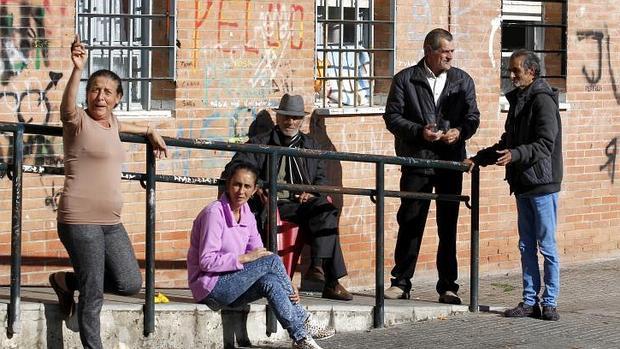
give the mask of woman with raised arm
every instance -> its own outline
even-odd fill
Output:
[[[319,326],[301,306],[297,290],[292,284],[279,257],[266,250],[263,246],[257,227],[256,220],[247,203],[256,190],[258,171],[253,165],[245,162],[236,162],[227,173],[226,189],[219,199],[206,206],[194,220],[187,260],[189,286],[196,301],[207,305],[216,311],[224,306],[237,307],[265,297],[272,308],[277,319],[293,341],[293,348],[316,349],[321,347],[313,340],[331,337],[336,332],[332,329]]]
[[[153,128],[119,123],[112,111],[121,100],[123,93],[121,81],[117,74],[108,70],[98,70],[89,77],[86,87],[86,109],[79,108],[76,103],[80,80],[89,54],[77,35],[71,47],[72,72],[63,94],[60,110],[63,132],[65,180],[57,215],[59,237],[69,255],[74,272],[57,272],[50,275],[49,281],[58,297],[61,309],[66,319],[75,312],[74,291],[79,290],[79,301],[77,310],[80,338],[84,348],[103,348],[100,336],[100,315],[104,291],[121,295],[132,295],[139,292],[142,282],[140,271],[130,240],[121,220],[121,167],[125,154],[118,132],[125,132],[147,136],[153,146],[156,157],[167,156],[167,148],[161,136]]]

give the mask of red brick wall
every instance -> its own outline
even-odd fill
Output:
[[[314,2],[218,1],[178,0],[178,79],[175,91],[164,91],[164,96],[175,96],[176,108],[171,119],[152,119],[169,136],[234,141],[247,135],[248,128],[262,110],[275,105],[284,92],[303,94],[308,107],[313,103],[314,25]],[[620,216],[618,183],[612,184],[606,161],[605,147],[620,135],[620,92],[615,92],[620,76],[617,66],[620,28],[612,19],[618,12],[618,5],[571,2],[569,9],[567,100],[571,108],[563,113],[565,164],[565,185],[561,194],[558,238],[563,261],[568,262],[618,256]],[[498,27],[501,1],[407,0],[396,3],[396,70],[415,64],[422,56],[422,39],[431,28],[444,27],[454,33],[456,49],[454,65],[467,71],[475,79],[482,126],[467,146],[470,153],[495,142],[502,132],[505,115],[499,108],[500,31]],[[2,65],[0,121],[18,121],[18,114],[27,122],[57,125],[60,97],[71,67],[67,51],[73,36],[73,1],[3,1],[0,8],[18,17],[22,7],[44,11],[31,25],[43,28],[41,34],[13,73]],[[215,188],[157,183],[157,287],[185,286],[184,261],[191,222],[201,207],[216,198]],[[24,175],[23,280],[24,284],[44,284],[49,271],[68,266],[67,256],[55,233],[54,197],[62,185],[62,177]],[[519,268],[514,200],[509,196],[502,169],[489,167],[481,172],[481,271],[488,272]],[[381,115],[314,115],[307,120],[304,128],[337,151],[393,155],[393,137],[386,131]],[[341,234],[349,275],[345,282],[348,286],[371,286],[374,281],[374,206],[367,197],[335,197],[337,204],[342,203]],[[158,173],[217,177],[231,154],[208,151],[171,149],[171,158],[158,162]],[[144,192],[137,182],[123,182],[125,206],[123,217],[140,261],[144,259]],[[9,284],[10,226],[10,181],[0,180],[0,284]],[[367,164],[344,162],[329,165],[335,184],[351,187],[367,187],[375,184],[374,166]],[[433,278],[437,240],[434,216],[431,212],[419,262],[419,277]],[[33,163],[62,162],[60,140],[46,137],[43,146],[30,147],[26,161]],[[397,226],[395,219],[399,200],[386,199],[386,276],[390,269]],[[469,210],[462,208],[459,229],[459,257],[464,275],[469,263]],[[126,170],[144,171],[144,146],[127,145],[130,155]],[[397,166],[386,166],[387,189],[397,189],[400,172]],[[0,135],[0,156],[4,162],[10,157],[7,135]],[[6,38],[20,35],[15,21],[1,34]],[[602,32],[602,59],[599,65],[596,32]],[[40,90],[50,105],[37,104]],[[465,175],[465,194],[469,193],[469,177]],[[4,42],[0,49],[9,52],[11,45]],[[47,54],[40,48],[45,42]]]

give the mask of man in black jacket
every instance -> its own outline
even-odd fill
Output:
[[[454,47],[451,33],[439,28],[428,33],[424,41],[424,58],[416,65],[405,69],[394,76],[387,102],[384,117],[387,128],[395,137],[396,155],[425,159],[463,161],[466,155],[465,141],[474,135],[479,125],[479,113],[476,102],[474,82],[466,72],[451,66]],[[415,269],[430,204],[429,200],[402,199],[397,216],[399,227],[395,252],[395,265],[391,272],[391,287],[385,291],[385,298],[410,298],[411,282]],[[437,256],[438,281],[436,287],[441,303],[461,304],[457,293],[459,286],[456,282],[458,275],[456,252],[457,225],[459,202],[436,201],[439,242]],[[405,191],[430,193],[434,189],[437,194],[461,194],[463,173],[438,169],[422,169],[403,166],[399,189]]]
[[[352,295],[337,281],[347,274],[338,234],[338,210],[324,194],[283,190],[278,192],[278,208],[281,219],[299,224],[302,233],[310,240],[311,254],[311,266],[303,278],[324,283],[322,297],[340,300],[352,300]],[[276,111],[276,125],[272,130],[249,139],[248,143],[281,146],[285,147],[320,150],[320,146],[314,139],[300,131],[306,113],[302,96],[285,94],[281,99],[279,107]],[[325,161],[317,158],[282,156],[279,160],[277,182],[312,185],[329,185],[325,170]],[[251,163],[260,169],[260,180],[269,181],[268,170],[269,166],[267,154],[238,152],[226,167],[237,161],[245,161]],[[258,195],[266,199],[262,191]]]
[[[559,276],[559,259],[556,246],[556,238],[558,195],[560,190],[563,173],[562,164],[562,135],[557,90],[552,89],[544,79],[540,78],[540,63],[538,57],[532,52],[525,50],[517,50],[511,55],[509,69],[515,89],[506,94],[510,106],[505,126],[505,131],[497,144],[480,151],[466,163],[484,166],[494,164],[506,167],[506,178],[510,186],[510,191],[515,193],[518,213],[519,248],[521,253],[523,280],[523,301],[517,307],[505,311],[504,315],[508,317],[541,317],[546,320],[559,320],[559,315],[556,309],[560,283]],[[540,310],[538,294],[541,288],[540,272],[538,263],[537,248],[544,257],[544,279],[545,289],[542,296],[542,315]]]

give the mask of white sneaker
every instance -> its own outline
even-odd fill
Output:
[[[297,342],[293,342],[292,348],[295,349],[323,349],[312,339],[313,338],[309,336]]]
[[[304,323],[304,327],[306,331],[306,333],[310,335],[313,339],[320,340],[330,338],[334,336],[336,332],[334,328],[322,326],[310,315],[309,315]]]

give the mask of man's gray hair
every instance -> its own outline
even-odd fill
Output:
[[[424,42],[424,49],[429,46],[432,50],[436,50],[440,48],[441,44],[441,39],[444,39],[452,43],[453,38],[452,34],[446,30],[441,28],[437,28],[430,31],[426,36]]]
[[[524,57],[522,64],[522,69],[531,69],[535,78],[539,78],[541,73],[541,67],[540,60],[537,55],[533,52],[525,49],[519,49],[514,51],[511,55],[510,59],[512,60],[520,57]]]

